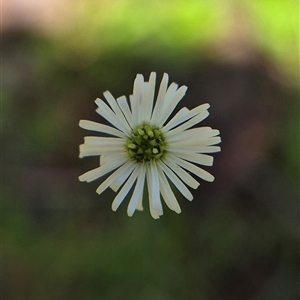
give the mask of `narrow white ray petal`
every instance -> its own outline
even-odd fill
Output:
[[[134,82],[133,93],[130,98],[130,100],[132,111],[132,116],[133,114],[135,121],[138,123],[134,125],[136,125],[140,122],[141,116],[140,104],[142,95],[142,91],[144,83],[144,79],[143,75],[139,74],[137,74],[137,75]]]
[[[177,127],[176,128],[169,131],[165,133],[167,135],[165,136],[170,136],[174,134],[176,134],[185,130],[197,124],[206,118],[209,114],[210,113],[206,110],[192,118],[188,121]]]
[[[112,117],[114,122],[120,126],[121,126],[123,132],[130,130],[130,128],[124,116],[112,95],[107,91],[107,92],[103,93],[106,98],[106,100],[110,98],[110,102],[113,107],[113,108],[110,108],[104,101],[99,98],[98,97],[95,101],[96,105],[97,103],[98,109],[96,109],[96,112],[101,115],[118,128],[115,124],[110,121]],[[115,109],[117,112],[113,111],[115,107]]]
[[[214,136],[214,132],[212,128],[211,130],[211,127],[197,127],[199,128],[194,128],[183,131],[176,134],[170,135],[168,137],[168,143],[171,144],[180,143],[180,144],[191,141],[194,141],[195,143],[199,141],[199,139],[203,139]]]
[[[80,144],[80,157],[94,156],[98,155],[111,154],[112,152],[112,147],[108,145],[106,146],[94,146],[82,144],[81,146]],[[113,153],[116,155],[119,154],[123,156],[126,154],[127,156],[127,152],[123,150],[125,149],[122,147],[114,147]]]
[[[211,135],[209,136],[213,137],[216,136],[220,134],[220,131],[216,129],[212,129]]]
[[[150,213],[153,219],[159,219],[160,217],[158,213],[158,212],[155,211],[152,205],[152,203],[150,203]]]
[[[101,153],[105,153],[110,152],[108,153],[115,152],[125,152],[125,143],[118,143],[108,142],[96,144],[96,140],[94,144],[92,140],[87,140],[89,141],[82,144],[86,146],[86,149],[88,149],[88,147],[98,147],[100,151],[101,148]]]
[[[177,84],[173,82],[168,88],[167,90],[163,104],[163,109],[161,110],[165,110],[168,107],[178,88],[178,84]]]
[[[177,157],[173,157],[173,159],[177,164],[201,178],[206,181],[210,182],[214,181],[214,176],[210,174],[210,173],[195,165],[189,162],[184,160]]]
[[[168,178],[172,181],[176,188],[180,191],[182,195],[190,201],[192,201],[193,197],[193,196],[191,193],[182,181],[162,162],[159,162],[159,165]]]
[[[176,198],[171,188],[167,179],[160,166],[159,164],[158,166],[158,170],[160,185],[160,191],[163,198],[168,207],[172,210],[179,214],[181,211],[180,207]]]
[[[151,215],[154,219],[159,219],[160,217],[159,212],[158,212],[154,209],[153,204],[150,200],[149,202],[150,213]]]
[[[126,143],[126,140],[122,138],[103,137],[93,136],[88,136],[84,137],[84,143],[85,145],[98,146],[109,146],[114,147],[114,146],[118,147],[123,146],[125,147]],[[112,147],[111,149],[113,149]]]
[[[146,171],[146,175],[148,190],[149,205],[150,211],[151,216],[155,219],[159,218],[159,216],[163,214],[161,203],[159,198],[159,200],[157,200],[157,190],[155,190],[155,185],[157,189],[158,187],[158,193],[159,191],[159,182],[157,187],[156,181],[155,183],[153,180],[153,172],[151,169],[151,164],[147,164],[146,167],[147,167]],[[159,205],[155,205],[156,202],[160,204],[161,207],[159,207]],[[158,210],[156,207],[156,206],[158,206]],[[158,179],[157,177],[156,180]]]
[[[149,123],[152,114],[154,97],[155,90],[156,74],[155,72],[151,72],[149,79],[149,83],[147,85],[147,91],[146,88],[143,95],[142,104],[142,105],[144,113],[143,119],[142,121]]]
[[[112,210],[115,211],[117,210],[119,206],[122,202],[132,187],[139,173],[139,168],[135,168],[135,170],[133,171],[128,179],[122,188],[113,201],[112,206]]]
[[[99,98],[95,101],[98,106],[98,107],[96,110],[96,112],[106,119],[109,122],[117,128],[122,131],[127,135],[131,134],[130,133],[130,129],[128,124],[126,124],[119,119],[108,106],[109,105],[105,104],[103,100],[100,100]]]
[[[186,145],[190,145],[195,146],[197,145],[202,146],[210,146],[218,144],[221,142],[221,138],[219,137],[212,137],[198,136],[198,138],[197,139],[197,135],[193,137],[195,138],[189,137],[191,138],[186,138],[182,140],[181,139],[181,143],[183,143]],[[180,142],[179,140],[176,144],[180,143]],[[175,143],[171,142],[170,145]]]
[[[167,114],[168,112],[172,113],[173,109],[172,109],[169,107],[170,103],[174,97],[176,93],[178,86],[177,84],[173,82],[168,88],[163,101],[163,106],[160,111],[156,123],[156,125],[161,126],[165,123],[163,121],[165,114]]]
[[[172,156],[166,156],[163,161],[179,178],[185,183],[189,186],[194,189],[197,189],[200,184],[198,181],[197,181],[189,174],[183,169],[181,167],[174,163]]]
[[[187,88],[186,86],[181,86],[176,92],[172,98],[163,110],[163,111],[159,120],[159,124],[162,125],[166,122],[169,117],[179,102],[183,97],[185,95]]]
[[[202,104],[194,108],[190,111],[191,117],[195,116],[210,108],[210,104],[206,103],[205,103],[203,104]]]
[[[182,120],[180,120],[179,124],[184,122],[198,115],[209,108],[210,106],[207,102],[206,104],[202,104],[189,111]],[[162,131],[164,132],[167,130]]]
[[[183,108],[179,110],[175,116],[161,129],[162,132],[166,132],[184,122],[188,119],[185,118],[189,115],[189,110],[185,107],[183,107]]]
[[[206,103],[206,104],[199,105],[199,106],[189,111],[185,117],[184,120],[182,120],[179,124],[184,122],[200,114],[206,110],[210,107],[210,105]],[[172,135],[172,134],[171,130],[169,134]],[[166,131],[165,129],[164,132]]]
[[[163,210],[160,197],[160,193],[159,190],[160,190],[158,174],[157,166],[155,161],[154,161],[150,163],[150,171],[152,190],[152,197],[151,202],[152,200],[153,208],[159,213],[157,214],[161,215],[163,214]]]
[[[92,121],[86,120],[80,120],[79,125],[82,128],[88,130],[100,132],[116,136],[123,138],[125,137],[125,134],[122,132],[112,127],[98,123]]]
[[[112,150],[111,146],[98,146],[82,144],[79,147],[79,151],[80,153],[79,157],[81,158],[89,156],[94,156],[106,154],[112,154]],[[125,156],[126,152],[123,147],[114,147],[113,154],[114,155],[116,155]]]
[[[137,118],[138,111],[135,112],[136,109],[134,109],[136,105],[135,103],[135,99],[132,94],[131,96],[130,94],[129,99],[130,99],[130,103],[132,114],[133,119],[132,120],[132,128],[136,127],[138,124],[138,116]]]
[[[166,94],[169,77],[168,74],[164,73],[160,86],[157,98],[153,111],[151,118],[150,124],[153,125],[157,125],[158,120],[161,112],[163,108],[165,96]]]
[[[104,165],[105,164],[110,163],[116,159],[118,159],[127,155],[127,153],[123,151],[124,152],[115,152],[109,151],[111,152],[107,152],[100,155],[100,159],[99,160],[100,166]]]
[[[80,176],[79,175],[79,180],[82,181],[90,182],[98,178],[119,167],[125,163],[128,158],[126,157],[122,157],[113,161],[109,164],[106,164],[97,168],[87,172]]]
[[[133,117],[128,104],[127,100],[125,96],[120,96],[122,97],[117,98],[117,102],[125,117],[131,128],[133,127]]]
[[[145,166],[141,165],[139,165],[139,172],[138,177],[135,188],[128,206],[127,211],[128,216],[130,216],[131,217],[137,208],[139,201],[143,193],[144,187],[145,176],[146,170]]]
[[[121,174],[120,176],[116,177],[114,181],[111,183],[109,187],[115,192],[117,192],[119,189],[124,183],[126,179],[127,179],[126,174]],[[131,162],[133,162],[132,160]]]
[[[117,103],[116,99],[113,96],[109,91],[107,91],[103,93],[104,96],[114,112],[119,119],[120,121],[121,119],[122,123],[129,128],[130,128],[128,123],[121,110]]]
[[[88,146],[84,144],[81,144],[79,147],[79,157],[81,158],[91,156],[97,156],[102,154],[102,148],[97,146]]]
[[[121,177],[119,177],[115,179],[115,181],[111,183],[110,187],[114,192],[118,192],[116,191],[121,187],[124,182],[123,178]]]
[[[172,138],[168,139],[168,144],[171,149],[173,145],[183,144],[186,146],[210,146],[218,144],[221,142],[221,138],[219,137],[207,137],[203,135],[192,135],[189,137],[182,133],[180,133],[177,135],[177,139],[170,140]],[[181,135],[181,139],[179,138]]]
[[[199,140],[199,144],[201,145],[210,146],[218,144],[221,142],[221,138],[219,137],[211,137],[201,140]],[[193,142],[189,140],[188,142],[187,140],[187,144],[193,144]],[[195,145],[195,140],[194,143]]]
[[[181,146],[172,146],[172,153],[179,153],[179,154],[183,152],[192,153],[211,153],[220,152],[221,150],[222,149],[218,146],[199,146],[192,148],[189,146],[179,145]]]
[[[99,195],[100,194],[109,187],[114,180],[116,180],[116,178],[120,177],[123,179],[124,183],[125,181],[129,176],[132,172],[133,170],[136,166],[136,164],[131,161],[127,161],[126,163],[119,168],[107,178],[104,182],[100,184],[96,191]]]
[[[149,93],[150,85],[148,82],[146,82],[143,84],[141,97],[140,101],[140,105],[139,109],[140,115],[139,123],[143,123],[147,122],[147,116],[149,112],[146,110],[150,109],[148,107],[149,103],[147,103],[148,93]]]
[[[143,203],[143,192],[140,196],[137,207],[136,209],[140,211],[143,211],[144,210],[143,205],[142,201]]]
[[[170,149],[169,151],[170,155],[173,154],[178,157],[189,161],[195,163],[202,165],[208,166],[212,166],[214,158],[211,156],[203,154],[195,153],[191,153],[187,152],[177,153],[173,151]]]
[[[172,152],[179,153],[185,152],[192,153],[212,153],[219,152],[221,151],[221,147],[217,146],[198,146],[196,150],[194,149],[189,149],[189,147],[185,148],[181,146],[182,147],[172,147]]]

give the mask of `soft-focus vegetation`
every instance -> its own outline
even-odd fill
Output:
[[[298,2],[293,0],[229,1],[180,0],[166,1],[119,0],[111,1],[66,1],[48,23],[12,25],[3,31],[2,62],[3,83],[2,88],[2,244],[3,300],[106,299],[169,300],[174,299],[229,300],[294,300],[299,296],[298,276],[299,272],[299,103],[299,29]],[[109,89],[115,96],[130,95],[136,73],[147,75],[156,70],[160,78],[163,72],[168,72],[172,81],[189,86],[184,105],[192,107],[199,103],[209,102],[211,115],[205,124],[221,129],[222,153],[215,155],[215,165],[211,171],[217,179],[214,183],[201,183],[192,203],[180,198],[183,212],[179,216],[167,210],[160,221],[151,220],[146,203],[144,213],[136,213],[131,219],[126,216],[126,202],[115,214],[109,209],[115,193],[108,191],[99,197],[95,192],[99,181],[88,184],[79,183],[77,176],[98,164],[98,158],[78,160],[78,147],[86,133],[78,127],[79,119],[101,120],[95,113],[93,100]]]

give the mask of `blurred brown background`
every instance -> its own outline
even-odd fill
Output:
[[[157,300],[293,300],[299,299],[299,69],[299,2],[294,0],[226,1],[183,0],[163,1],[121,0],[37,1],[7,0],[2,3],[2,275],[2,298],[8,300],[120,299]],[[108,89],[117,97],[130,94],[136,73],[142,73],[147,78],[151,71],[157,71],[159,81],[164,71],[170,74],[170,80],[189,87],[181,106],[193,107],[206,102],[211,104],[210,117],[202,123],[221,130],[222,152],[215,154],[215,165],[209,169],[216,178],[214,183],[201,182],[193,202],[178,198],[183,211],[179,216],[167,209],[160,220],[154,221],[147,211],[126,217],[126,202],[115,214],[110,208],[114,192],[108,191],[99,197],[94,191],[100,182],[81,184],[76,177],[98,164],[98,158],[78,159],[78,147],[86,133],[77,126],[80,119],[102,120],[95,112],[94,100]]]

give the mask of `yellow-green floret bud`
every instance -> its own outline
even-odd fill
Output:
[[[162,159],[166,152],[166,144],[165,139],[163,134],[159,128],[148,124],[143,124],[138,126],[132,130],[131,135],[127,140],[126,145],[127,152],[130,158],[138,162],[148,162],[154,160],[158,160]]]

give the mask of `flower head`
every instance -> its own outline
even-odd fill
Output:
[[[93,156],[100,156],[100,166],[79,176],[80,181],[90,182],[111,172],[95,191],[100,194],[109,187],[116,192],[119,191],[112,203],[112,208],[115,212],[128,193],[133,190],[126,213],[131,217],[136,210],[142,210],[143,194],[144,188],[147,184],[150,210],[151,216],[155,219],[159,218],[163,213],[161,197],[169,208],[177,213],[181,212],[178,202],[170,186],[171,181],[184,197],[191,201],[193,197],[187,186],[196,189],[200,184],[190,173],[200,178],[210,182],[215,179],[212,175],[197,165],[211,166],[213,162],[213,157],[207,154],[220,151],[220,147],[215,145],[221,142],[218,130],[207,127],[191,128],[208,116],[209,104],[202,104],[191,110],[185,107],[181,109],[170,119],[170,116],[179,102],[185,94],[187,87],[182,85],[179,89],[177,84],[173,83],[168,87],[168,75],[164,73],[155,103],[154,102],[156,73],[151,72],[149,82],[145,82],[143,76],[138,74],[134,82],[133,92],[128,103],[125,95],[115,99],[109,91],[103,92],[108,105],[101,98],[95,101],[98,107],[96,111],[114,127],[86,120],[80,120],[79,127],[89,130],[104,133],[110,137],[88,136],[84,138],[84,144],[80,145],[80,157]]]

